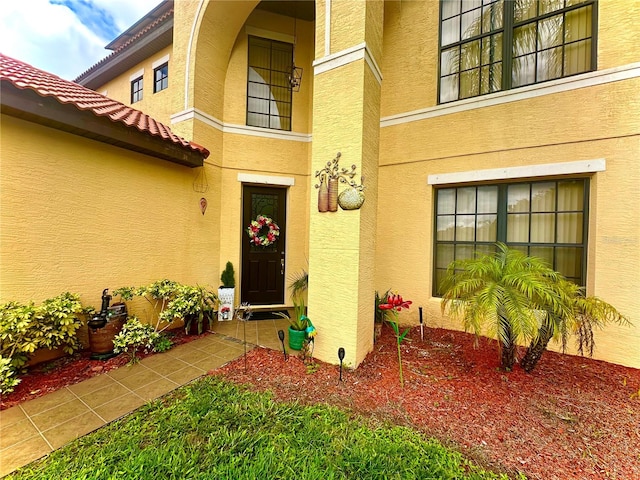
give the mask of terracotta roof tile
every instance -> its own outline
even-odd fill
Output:
[[[30,89],[43,97],[52,97],[61,103],[73,105],[80,110],[90,111],[97,116],[109,118],[112,122],[120,122],[127,126],[181,146],[188,150],[199,152],[205,159],[209,154],[209,150],[193,142],[188,141],[176,135],[166,126],[140,111],[132,108],[87,88],[44,71],[0,53],[0,80],[9,82],[19,89]]]

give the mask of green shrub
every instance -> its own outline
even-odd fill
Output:
[[[115,353],[126,353],[130,358],[130,363],[136,363],[139,359],[137,355],[139,351],[144,351],[145,353],[167,351],[170,347],[172,343],[163,335],[156,331],[152,325],[141,323],[136,316],[132,316],[127,321],[120,332],[115,336],[113,341]]]
[[[226,288],[235,288],[235,275],[234,268],[232,262],[228,261],[221,275],[222,286]]]
[[[1,371],[0,375],[2,388],[1,393],[9,393],[17,383],[13,383],[18,375],[24,373],[29,358],[37,349],[44,348],[53,349],[61,346],[64,352],[70,354],[79,349],[81,345],[77,337],[77,331],[82,324],[81,314],[88,310],[83,308],[78,295],[67,292],[46,300],[40,306],[35,306],[33,302],[26,304],[21,304],[17,302],[10,302],[0,305],[0,355],[2,359]]]
[[[3,394],[9,393],[13,391],[15,386],[19,384],[21,380],[17,377],[17,373],[15,368],[11,364],[11,358],[0,357],[0,393]]]
[[[185,323],[185,332],[189,333],[192,323],[195,321],[198,327],[198,334],[202,333],[205,318],[211,320],[213,317],[217,301],[217,295],[212,291],[206,287],[183,285],[179,285],[176,289],[174,298],[168,302],[166,308],[161,315],[162,321],[171,322],[176,318],[183,319]]]

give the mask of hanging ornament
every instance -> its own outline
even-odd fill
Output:
[[[202,197],[200,200],[200,208],[203,215],[204,215],[207,208],[207,202],[206,198]]]
[[[209,190],[209,186],[206,174],[205,168],[203,165],[200,169],[193,183],[193,187],[194,191],[201,193],[205,193]]]

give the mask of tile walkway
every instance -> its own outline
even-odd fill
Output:
[[[166,352],[145,358],[135,365],[122,367],[0,412],[0,477],[5,475],[100,427],[173,390],[242,355],[244,351],[243,339],[246,334],[247,352],[256,345],[279,350],[281,346],[277,333],[280,328],[287,332],[288,321],[284,319],[270,320],[215,322],[212,331],[216,333],[173,348]]]

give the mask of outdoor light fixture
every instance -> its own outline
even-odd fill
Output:
[[[296,30],[297,24],[297,20],[294,16],[294,30],[293,34],[294,40],[292,55],[292,64],[291,69],[289,72],[288,78],[291,90],[294,92],[299,92],[302,78],[303,69],[300,67],[296,67],[295,62],[295,49],[297,41]]]
[[[296,67],[294,62],[289,73],[289,81],[292,92],[299,92],[302,78],[303,69],[300,67]]]
[[[340,375],[339,380],[341,383],[342,379],[342,376],[343,360],[345,356],[345,349],[342,347],[341,346],[338,350],[338,357],[340,361]]]
[[[421,305],[419,308],[419,317],[420,327],[421,337],[421,341],[424,341],[423,324],[423,309]]]
[[[285,362],[287,359],[287,355],[285,346],[284,341],[285,335],[283,330],[278,330],[278,336],[281,342],[283,350],[284,358]]]

